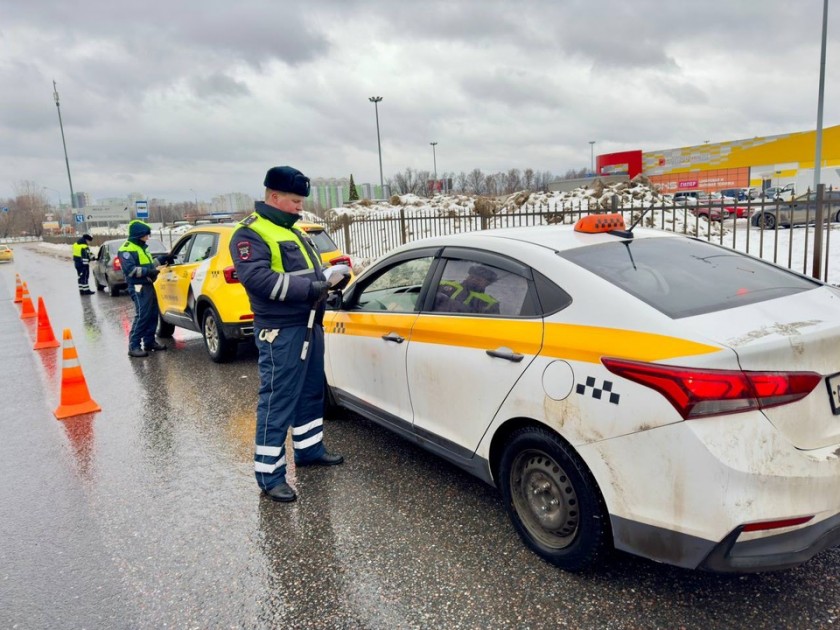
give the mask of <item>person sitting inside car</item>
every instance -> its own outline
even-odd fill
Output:
[[[435,311],[442,311],[477,314],[500,314],[499,301],[486,292],[487,287],[498,280],[498,276],[494,270],[482,265],[474,265],[469,268],[467,277],[460,282],[445,280],[441,281],[438,291],[435,307]]]

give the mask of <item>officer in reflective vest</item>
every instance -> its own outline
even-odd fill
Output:
[[[129,346],[128,355],[133,358],[146,357],[152,351],[166,351],[167,346],[156,341],[155,335],[159,313],[157,299],[153,283],[159,273],[156,260],[149,254],[146,243],[150,237],[151,229],[149,225],[139,220],[134,220],[129,223],[129,238],[120,246],[118,253],[130,295],[135,306],[135,316],[129,336]]]
[[[310,189],[309,179],[291,166],[270,168],[264,179],[265,193],[264,202],[257,202],[254,213],[242,221],[232,235],[230,249],[237,275],[248,295],[254,316],[254,335],[259,354],[260,387],[257,407],[255,457],[255,474],[258,485],[269,498],[282,502],[293,502],[298,496],[286,481],[287,457],[285,446],[287,433],[291,428],[295,466],[331,466],[343,463],[342,455],[329,453],[323,444],[324,376],[323,302],[328,290],[319,255],[307,236],[294,227]]]
[[[462,282],[450,281],[441,281],[438,291],[446,297],[445,305],[436,304],[436,310],[447,310],[457,312],[484,314],[500,314],[499,302],[485,291],[487,287],[498,279],[496,272],[483,265],[474,265],[469,268],[467,277]]]
[[[89,243],[93,240],[91,235],[87,234],[83,234],[73,245],[73,260],[77,275],[78,288],[81,295],[89,295],[94,293],[89,286],[90,258],[90,250]]]

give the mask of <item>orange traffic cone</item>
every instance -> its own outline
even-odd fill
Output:
[[[100,411],[101,407],[90,397],[89,391],[80,365],[70,329],[63,329],[63,357],[60,406],[53,413],[59,419]]]
[[[37,320],[37,331],[36,342],[33,349],[37,350],[42,349],[59,347],[60,345],[55,336],[44,303],[43,298],[39,297],[38,301]]]
[[[22,282],[19,274],[16,274],[16,289],[15,296],[13,302],[16,303],[22,303],[23,289]]]
[[[22,282],[22,309],[20,319],[35,318],[37,314],[31,299],[26,282]]]

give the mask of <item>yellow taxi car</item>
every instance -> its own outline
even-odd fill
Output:
[[[253,315],[247,295],[237,276],[229,250],[229,243],[236,224],[203,224],[188,230],[173,247],[155,283],[160,313],[157,334],[161,337],[171,337],[176,326],[202,333],[208,353],[214,362],[226,362],[235,357],[239,342],[253,338]],[[325,265],[346,264],[350,266],[350,258],[342,253],[321,224],[299,222],[295,225],[308,234]]]
[[[4,244],[0,244],[0,262],[9,262],[13,260],[13,250],[9,246]]]

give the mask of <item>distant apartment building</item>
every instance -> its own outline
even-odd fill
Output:
[[[212,199],[209,205],[209,213],[214,214],[246,214],[253,211],[255,199],[250,195],[243,193],[225,193],[227,194],[217,196]]]
[[[72,206],[75,208],[83,208],[91,205],[91,199],[88,193],[84,192],[74,192],[72,200]]]
[[[305,201],[305,206],[309,211],[325,210],[341,206],[350,200],[350,183],[349,178],[316,178],[311,180],[311,190],[309,198]],[[367,183],[355,184],[355,186],[359,199],[380,199],[389,198],[387,184],[384,189],[380,186]]]

